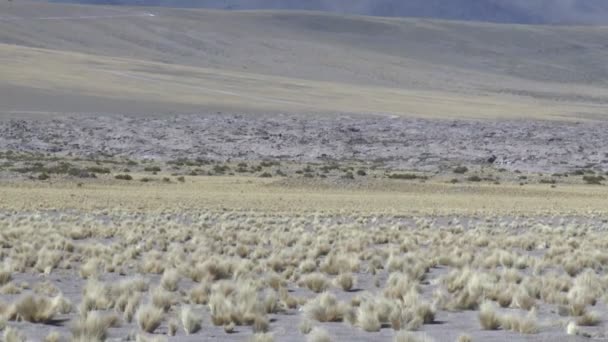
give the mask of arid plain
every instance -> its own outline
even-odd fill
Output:
[[[608,252],[608,141],[605,27],[502,25],[421,19],[389,19],[301,12],[259,11],[235,12],[159,8],[63,5],[31,1],[0,2],[0,336],[3,341],[458,341],[579,341],[608,339]]]

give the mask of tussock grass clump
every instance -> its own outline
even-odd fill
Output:
[[[189,299],[192,304],[206,305],[208,303],[211,291],[211,285],[204,283],[206,284],[200,284],[195,286],[190,290],[189,295]]]
[[[173,317],[169,319],[168,324],[168,335],[171,336],[175,336],[177,333],[179,327],[179,323],[177,319]]]
[[[141,334],[137,334],[135,338],[135,342],[167,342],[167,338],[162,336],[149,336]]]
[[[580,329],[576,323],[572,321],[568,323],[566,327],[566,331],[567,335],[576,336],[574,335],[579,335],[580,331]]]
[[[22,289],[18,286],[13,283],[14,282],[10,282],[0,287],[0,294],[7,295],[13,295],[20,294],[22,293]]]
[[[399,331],[395,336],[393,340],[393,342],[434,342],[434,340],[426,335],[417,335],[410,332],[404,331]]]
[[[80,275],[83,279],[96,278],[97,278],[100,272],[103,265],[102,261],[97,258],[92,258],[83,263],[80,269]]]
[[[317,265],[315,261],[313,260],[307,259],[303,261],[302,261],[299,266],[298,268],[301,273],[304,274],[310,273],[314,272],[317,268]]]
[[[390,274],[386,285],[384,289],[384,295],[388,298],[392,299],[401,300],[409,293],[413,290],[415,290],[418,288],[418,284],[416,280],[411,278],[407,275],[399,272],[395,272]]]
[[[52,298],[52,305],[58,313],[64,314],[68,314],[72,312],[73,306],[71,302],[61,294],[58,295]]]
[[[498,277],[489,273],[477,272],[469,268],[460,270],[455,270],[451,272],[446,276],[442,277],[441,281],[444,286],[451,295],[451,297],[445,304],[446,308],[453,310],[476,310],[484,300],[486,294],[493,293],[496,285],[498,281]]]
[[[358,308],[357,317],[357,322],[361,329],[368,332],[375,332],[380,331],[382,326],[375,308],[371,303],[366,303]]]
[[[501,315],[496,312],[496,307],[490,302],[485,302],[480,306],[479,319],[480,323],[483,329],[488,330],[496,330],[501,329],[508,330],[524,334],[536,334],[539,330],[535,310],[530,311],[527,316],[520,316],[512,314],[507,314]]]
[[[112,294],[112,287],[95,279],[89,279],[86,284],[83,292],[83,298],[79,306],[81,313],[93,310],[104,310],[111,309],[115,303]]]
[[[257,333],[261,333],[266,332],[269,330],[270,324],[268,317],[264,316],[258,316],[254,318],[254,321],[252,327],[253,331]]]
[[[586,184],[593,185],[601,185],[602,183],[602,181],[606,180],[606,178],[600,175],[600,176],[589,175],[585,175],[584,177],[583,175],[583,180]]]
[[[283,288],[287,286],[287,281],[281,276],[280,275],[273,272],[267,276],[265,281],[273,290],[278,291]]]
[[[11,327],[6,327],[6,328],[3,333],[3,341],[6,342],[26,342],[27,340],[25,335],[20,331],[15,328]]]
[[[118,174],[117,176],[116,174],[114,178],[118,180],[124,180],[129,181],[133,180],[133,177],[131,175],[127,174]]]
[[[56,331],[52,331],[44,338],[43,342],[59,342],[64,341],[64,339],[62,335],[58,332]]]
[[[587,305],[595,305],[598,297],[603,295],[604,291],[601,285],[603,282],[593,271],[587,270],[577,275],[573,282],[572,286],[567,293],[567,298],[571,315],[576,316],[582,316],[585,312]]]
[[[202,325],[202,316],[192,310],[191,306],[184,306],[181,310],[180,316],[184,330],[188,335],[193,334],[197,332],[201,329]]]
[[[425,322],[424,313],[419,312],[414,308],[409,308],[406,306],[400,306],[393,310],[390,314],[389,318],[391,326],[394,330],[400,330],[405,329],[413,331],[413,330],[417,330],[422,327],[426,323],[431,323],[429,322]]]
[[[223,326],[227,324],[234,323],[237,325],[250,325],[261,324],[265,319],[267,314],[273,311],[278,311],[280,307],[278,303],[279,298],[275,294],[269,293],[264,297],[260,296],[256,287],[249,283],[237,285],[231,282],[224,281],[214,284],[208,304],[211,312],[212,323],[217,326]]]
[[[235,327],[236,327],[234,323],[232,321],[231,323],[224,325],[223,328],[226,334],[231,334],[235,332]]]
[[[417,180],[415,179],[425,180],[429,178],[427,177],[422,175],[410,174],[409,173],[405,174],[401,174],[393,173],[395,174],[390,174],[389,173],[388,178],[392,179],[405,180]]]
[[[155,307],[162,309],[164,312],[168,312],[175,303],[176,305],[176,299],[175,295],[171,292],[164,290],[161,286],[152,291],[151,295],[152,303]]]
[[[248,340],[251,342],[274,342],[274,338],[273,334],[269,333],[256,333]]]
[[[222,260],[218,258],[213,258],[206,261],[202,264],[191,269],[188,275],[193,281],[198,282],[206,281],[213,282],[220,280],[230,279],[236,267],[236,264],[228,260],[229,261]]]
[[[163,288],[168,291],[174,292],[178,290],[178,285],[180,278],[179,272],[177,270],[173,269],[166,269],[164,272],[160,283],[162,287]]]
[[[313,324],[310,320],[305,318],[305,319],[302,320],[298,326],[299,331],[303,334],[305,335],[309,334],[312,330],[313,328]]]
[[[595,312],[585,312],[582,316],[578,317],[576,321],[577,325],[582,326],[594,326],[598,325],[601,321],[601,316],[599,313]]]
[[[327,256],[320,265],[320,270],[325,273],[331,275],[336,275],[344,273],[354,272],[359,269],[359,262],[356,256],[350,255],[337,255],[332,253]]]
[[[322,322],[339,322],[343,320],[348,309],[348,307],[345,303],[339,302],[333,294],[327,293],[323,293],[318,296],[312,301],[306,304],[303,309],[307,318]]]
[[[360,297],[354,297],[351,301],[352,306],[356,307],[355,311],[348,310],[346,318],[350,323],[359,327],[366,331],[377,331],[381,328],[382,324],[387,324],[393,317],[392,316],[399,311],[400,304],[383,297],[373,297],[368,294],[364,294]]]
[[[534,297],[530,296],[528,292],[522,289],[517,292],[512,298],[512,302],[514,306],[522,309],[528,311],[532,309],[536,304],[536,300]]]
[[[45,296],[57,296],[60,292],[59,288],[52,283],[48,281],[44,281],[35,284],[32,289],[33,289],[34,293]]]
[[[305,286],[312,291],[316,293],[320,293],[328,289],[329,285],[329,281],[327,277],[321,273],[312,273],[303,276],[300,280],[300,283]]]
[[[473,340],[469,335],[463,334],[464,335],[460,335],[457,339],[456,342],[472,342]]]
[[[136,313],[136,317],[137,323],[141,330],[145,332],[152,333],[158,328],[164,319],[164,315],[163,310],[155,306],[148,304],[139,308]]]
[[[6,270],[0,270],[0,286],[3,285],[4,285],[11,281],[12,277],[11,272]]]
[[[51,250],[44,247],[37,253],[38,257],[36,263],[34,267],[37,271],[46,274],[50,274],[53,269],[57,268],[63,257],[63,252],[58,250]]]
[[[104,315],[97,311],[87,312],[86,316],[82,316],[72,323],[71,329],[72,337],[71,341],[86,342],[90,342],[105,341],[107,335],[107,331],[110,327],[118,325],[118,318],[112,314]]]
[[[334,279],[334,285],[337,287],[341,288],[345,291],[351,291],[354,287],[356,284],[356,279],[352,274],[348,273],[344,273],[339,275]]]
[[[519,316],[508,314],[500,317],[500,327],[506,330],[509,330],[523,334],[535,334],[539,332],[538,324],[536,318],[533,314],[529,314],[526,316]]]
[[[316,327],[309,333],[307,338],[307,342],[331,342],[332,340],[328,332],[324,329]]]
[[[140,304],[141,300],[141,295],[137,293],[135,293],[128,298],[123,311],[123,317],[125,321],[131,323],[136,312]]]
[[[385,290],[385,295],[387,299],[397,299],[397,303],[385,300],[381,301],[376,300],[376,305],[382,304],[383,309],[378,312],[384,312],[380,319],[384,323],[387,317],[393,329],[398,330],[404,329],[415,330],[419,328],[424,324],[431,324],[435,319],[435,309],[428,303],[421,299],[416,287],[410,287],[408,290],[405,286],[407,278],[399,276],[399,281],[395,282]],[[391,283],[390,277],[388,282]]]
[[[14,320],[23,320],[34,323],[47,323],[52,322],[54,316],[61,312],[65,312],[68,313],[71,309],[71,304],[61,296],[54,299],[50,299],[45,297],[40,297],[32,295],[27,295],[18,300],[15,304],[9,317]]]
[[[479,315],[478,316],[481,326],[485,330],[497,330],[500,328],[501,324],[500,318],[494,306],[491,302],[484,302],[480,307]]]
[[[452,171],[457,174],[463,174],[467,172],[468,172],[468,168],[465,166],[458,166],[454,168],[453,169]]]

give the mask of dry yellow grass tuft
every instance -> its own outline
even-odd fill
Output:
[[[161,287],[159,287],[151,291],[151,301],[154,306],[158,308],[163,310],[164,312],[168,312],[171,308],[177,301],[175,294],[166,290]]]
[[[496,309],[491,302],[485,302],[480,306],[479,316],[479,320],[482,328],[486,330],[496,330],[500,328],[501,324],[500,318],[496,311]]]
[[[148,333],[153,333],[160,325],[164,319],[164,315],[163,310],[156,307],[152,305],[145,305],[140,307],[139,308],[135,315],[137,323],[141,330]]]
[[[9,318],[16,320],[23,320],[34,323],[50,323],[58,313],[69,313],[71,310],[71,304],[66,299],[61,296],[56,297],[52,299],[31,295],[27,295],[18,300],[14,305],[10,311]]]
[[[393,340],[393,342],[433,342],[435,341],[431,338],[425,335],[417,335],[410,332],[404,331],[399,331],[395,336]]]
[[[201,329],[202,325],[202,316],[196,312],[189,306],[185,306],[181,308],[180,316],[183,327],[185,331],[188,335],[193,334],[197,332]]]
[[[309,334],[312,330],[314,327],[312,321],[309,321],[311,320],[305,318],[299,323],[298,328],[301,333],[305,335]]]
[[[460,335],[457,339],[456,342],[473,342],[473,340],[469,335],[463,334],[464,335]]]
[[[306,316],[311,319],[321,322],[338,322],[343,321],[344,318],[348,309],[347,304],[338,301],[334,295],[326,292],[319,295],[313,300],[305,305],[303,309]]]
[[[180,275],[178,271],[174,269],[165,269],[165,270],[161,279],[161,287],[168,291],[174,292],[178,290],[178,284],[180,279]]]
[[[64,339],[62,335],[59,332],[55,331],[51,331],[50,333],[46,335],[43,342],[59,342],[64,341]]]
[[[312,273],[304,275],[300,280],[300,283],[305,286],[313,292],[320,293],[328,289],[329,285],[329,280],[324,274],[320,273]]]
[[[167,325],[168,329],[168,330],[167,334],[170,336],[174,336],[176,335],[179,328],[179,322],[176,318],[172,317],[173,318],[170,318]]]
[[[329,334],[325,329],[319,328],[317,327],[312,329],[312,331],[308,334],[307,338],[307,342],[332,342],[331,336]]]
[[[3,341],[6,342],[26,342],[27,340],[25,335],[20,331],[15,328],[11,327],[6,327],[8,328],[4,329],[3,336]]]
[[[355,287],[356,283],[356,279],[352,274],[348,273],[344,273],[339,275],[334,279],[334,282],[335,286],[341,288],[345,291],[350,291]]]
[[[595,326],[600,324],[601,322],[601,316],[602,315],[597,312],[585,312],[582,316],[578,317],[576,321],[577,325],[582,326]]]
[[[270,333],[256,333],[248,340],[251,342],[273,342],[275,341],[274,336]]]
[[[0,270],[0,285],[4,285],[11,281],[12,276],[10,271],[4,270]]]
[[[92,311],[83,316],[79,317],[71,326],[72,338],[71,340],[80,342],[91,341],[89,342],[105,341],[107,335],[107,331],[110,327],[118,325],[118,317],[112,314],[104,315],[97,311]]]
[[[141,334],[137,334],[135,338],[135,341],[138,342],[167,342],[167,338],[160,336],[150,336]]]

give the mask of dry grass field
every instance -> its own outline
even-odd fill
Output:
[[[606,291],[608,284],[605,268],[607,190],[573,185],[558,188],[470,185],[379,183],[374,191],[331,187],[247,177],[201,177],[190,177],[183,183],[132,183],[100,179],[79,185],[61,180],[44,186],[26,181],[0,184],[0,225],[2,268],[0,275],[0,308],[4,341],[44,340],[100,341],[104,340],[175,341],[221,340],[230,341],[495,341],[512,340],[533,341],[605,338]]]
[[[1,207],[26,212],[35,208],[47,210],[60,209],[98,210],[113,208],[131,211],[155,211],[164,208],[180,208],[184,211],[195,210],[202,207],[217,210],[227,209],[250,210],[273,213],[324,212],[329,214],[337,212],[367,214],[383,214],[466,215],[542,216],[547,215],[575,216],[603,214],[608,204],[608,189],[604,186],[566,184],[553,188],[546,184],[527,185],[523,187],[517,184],[482,184],[474,183],[452,184],[446,181],[414,182],[395,180],[374,180],[352,187],[320,181],[310,180],[268,179],[251,176],[203,176],[185,177],[185,182],[178,182],[168,174],[159,174],[154,182],[127,182],[103,177],[90,181],[56,180],[49,183],[22,180],[2,183],[0,203]],[[137,179],[151,178],[146,174],[132,175]],[[172,181],[160,181],[164,176]]]

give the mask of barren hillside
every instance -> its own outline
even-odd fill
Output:
[[[345,112],[476,117],[499,116],[583,116],[601,114],[601,107],[608,102],[606,89],[608,44],[605,39],[608,27],[586,27],[505,25],[414,19],[392,19],[300,12],[236,12],[158,8],[67,5],[21,1],[0,3],[1,89],[29,89],[18,93],[28,97],[21,99],[10,91],[2,92],[2,103],[11,105],[5,111],[31,110],[66,111],[88,107],[87,97],[91,99],[90,111],[123,111],[148,112],[151,107],[161,111],[196,111],[200,108],[319,112]],[[28,71],[14,72],[26,62]],[[44,103],[36,107],[37,98],[45,98]],[[109,105],[103,98],[111,98],[115,101]],[[56,94],[62,101],[51,101]]]
[[[139,5],[154,6],[207,8],[237,10],[264,9],[297,10],[309,10],[377,16],[406,17],[421,17],[494,22],[535,24],[544,23],[558,24],[562,23],[595,24],[608,22],[608,4],[603,0],[447,0],[311,0],[304,1],[297,0],[52,0],[58,2],[68,2],[85,4]]]

